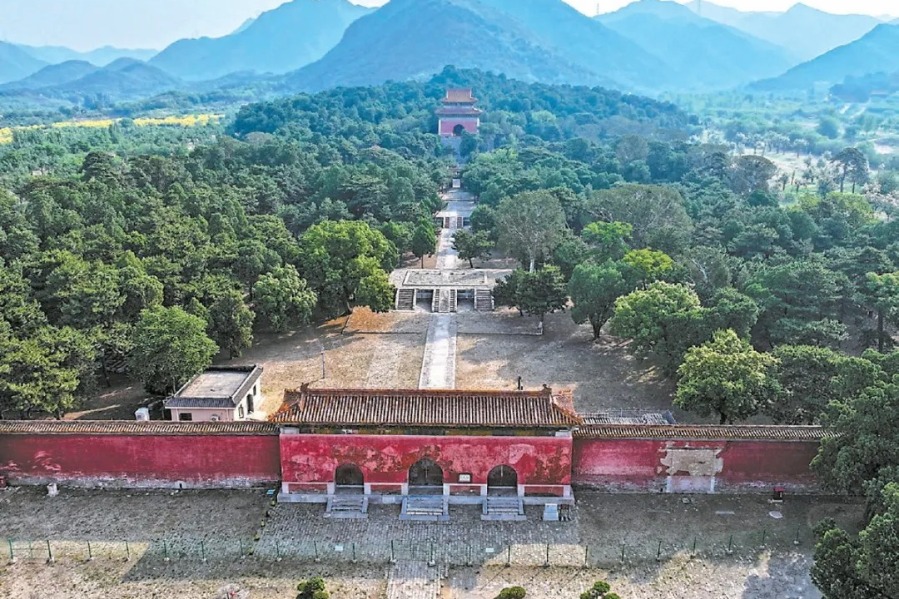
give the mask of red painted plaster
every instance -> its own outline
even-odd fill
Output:
[[[189,486],[244,486],[276,481],[280,478],[279,450],[278,437],[273,435],[216,436],[70,435],[2,435],[0,439],[0,473],[6,474],[11,482],[22,481],[36,482],[71,481],[83,484],[106,484],[124,487],[182,482]]]
[[[769,488],[775,485],[782,485],[788,489],[800,487],[813,487],[816,483],[816,479],[810,468],[811,461],[816,456],[819,446],[817,442],[744,442],[730,442],[720,456],[724,462],[724,469],[719,477],[718,488],[724,491],[731,487],[742,489],[749,487]]]
[[[473,134],[477,134],[479,121],[477,118],[445,118],[439,120],[439,135],[446,136],[453,136],[455,127],[458,125],[462,125],[467,132]]]
[[[286,434],[281,436],[282,475],[285,482],[333,482],[336,468],[345,463],[355,464],[363,471],[366,483],[407,483],[409,467],[422,458],[430,458],[444,470],[444,483],[456,483],[460,474],[471,474],[471,484],[486,484],[489,471],[497,465],[511,466],[518,473],[518,483],[522,485],[534,484],[565,485],[571,481],[571,439],[562,437],[470,437],[336,435],[296,435]]]

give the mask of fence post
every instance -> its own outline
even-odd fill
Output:
[[[357,563],[356,550],[356,546],[354,541],[352,544],[351,542],[352,558],[352,563]]]
[[[733,534],[731,534],[729,538],[728,548],[727,546],[726,553],[727,555],[731,555],[733,552]]]
[[[767,532],[767,529],[763,529],[762,535],[761,544],[764,548],[765,545]]]
[[[314,554],[314,560],[316,563],[320,562],[319,552],[318,551],[317,542],[313,540]]]
[[[546,544],[545,553],[545,560],[544,567],[549,567],[549,555],[550,547],[549,543]]]
[[[88,539],[87,543],[88,557],[88,561],[92,561],[93,559],[92,549],[90,541]]]
[[[15,563],[16,559],[14,554],[13,543],[11,538],[7,539],[9,550],[9,559],[10,563]]]
[[[467,546],[467,557],[466,566],[471,566],[472,564],[472,548],[470,543],[468,543]]]
[[[205,562],[207,561],[205,551],[205,544],[203,540],[200,540],[201,561]]]
[[[28,547],[29,559],[33,559],[33,548],[32,541],[29,540],[28,545]]]
[[[620,560],[623,564],[625,561],[625,548],[623,544],[622,544],[621,549],[621,553]]]
[[[662,540],[659,540],[657,552],[656,561],[660,561],[661,559]]]
[[[169,560],[167,544],[166,540],[163,539],[163,551],[164,561],[168,562]]]
[[[794,545],[799,545],[800,543],[800,529],[801,528],[797,527],[796,534],[794,541]]]
[[[696,549],[697,539],[694,535],[693,543],[692,546],[691,557],[695,557],[696,553]]]
[[[276,539],[275,541],[276,557],[276,561],[281,561],[280,548],[280,543],[279,539]]]
[[[396,563],[395,551],[394,540],[390,540],[390,561],[391,565]]]
[[[243,548],[242,539],[238,539],[239,545],[239,555],[240,559],[244,559],[245,556]]]
[[[53,563],[54,559],[50,543],[50,542],[49,538],[46,542],[47,547],[48,557],[47,563]]]
[[[433,567],[437,564],[436,563],[434,548],[434,543],[432,542],[430,543],[429,544],[429,557],[428,566]]]
[[[130,561],[130,548],[129,543],[126,539],[125,543],[126,557],[126,561]]]
[[[510,567],[511,565],[511,542],[509,542],[507,546],[507,558],[506,567]]]
[[[584,568],[588,568],[589,566],[589,546],[585,545],[584,550],[585,548],[584,555]]]

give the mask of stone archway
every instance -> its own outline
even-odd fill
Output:
[[[443,483],[443,472],[442,468],[429,458],[423,458],[410,467],[408,475],[408,483],[410,487],[442,487]]]
[[[453,131],[453,136],[456,137],[460,137],[465,133],[466,129],[464,125],[462,124],[458,124],[454,126]]]
[[[364,474],[356,464],[350,463],[346,463],[337,467],[335,471],[335,485],[338,492],[364,492]]]
[[[517,470],[507,465],[498,465],[489,472],[487,479],[488,492],[501,493],[517,492],[518,482]]]

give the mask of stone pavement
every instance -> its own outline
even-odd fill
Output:
[[[407,561],[403,560],[394,564],[389,572],[387,588],[387,599],[437,599],[439,592],[439,576],[436,568],[428,567],[426,563],[419,561]]]
[[[419,384],[419,388],[426,389],[451,389],[455,387],[457,325],[457,317],[453,314],[432,314],[430,319]]]

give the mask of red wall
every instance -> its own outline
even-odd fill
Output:
[[[460,473],[471,473],[473,484],[486,484],[489,471],[497,465],[508,465],[516,470],[520,485],[566,485],[570,483],[572,439],[565,437],[468,437],[337,435],[296,435],[286,434],[281,436],[282,473],[284,482],[324,483],[333,481],[336,468],[341,464],[352,463],[362,469],[366,483],[407,483],[409,467],[424,457],[432,459],[443,469],[445,483],[456,483]]]
[[[810,469],[810,464],[818,449],[818,441],[791,442],[735,440],[731,441],[689,441],[574,439],[572,484],[616,491],[657,491],[668,488],[669,477],[689,477],[690,473],[682,471],[671,473],[669,466],[663,463],[669,449],[712,449],[720,463],[713,477],[715,491],[746,491],[762,489],[767,490],[776,485],[783,485],[787,490],[804,491],[816,490],[816,480]]]
[[[473,134],[478,134],[478,119],[474,118],[448,118],[439,120],[439,135],[448,136],[453,136],[455,127],[458,125],[462,125],[467,132]]]
[[[61,435],[17,434],[0,436],[0,473],[5,474],[11,482],[42,484],[55,481],[87,485],[134,486],[177,486],[180,481],[187,487],[233,487],[250,486],[279,481],[280,475],[278,435]]]

